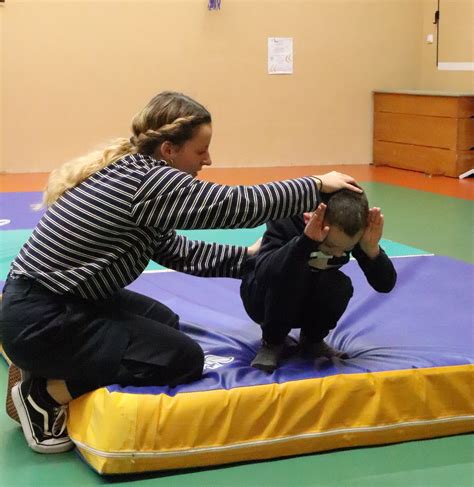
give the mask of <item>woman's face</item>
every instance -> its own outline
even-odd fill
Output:
[[[212,162],[209,152],[209,147],[212,136],[212,124],[201,124],[196,130],[195,136],[180,146],[171,146],[169,155],[166,159],[170,161],[171,166],[195,177],[203,166],[210,166]]]

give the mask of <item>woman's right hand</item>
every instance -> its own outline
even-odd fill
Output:
[[[321,185],[320,192],[327,193],[332,193],[341,189],[349,189],[359,193],[363,193],[363,189],[361,188],[353,177],[336,171],[332,171],[323,175],[314,176],[321,181]]]

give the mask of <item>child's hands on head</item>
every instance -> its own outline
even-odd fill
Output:
[[[364,253],[373,259],[377,257],[380,251],[379,244],[382,237],[383,231],[384,217],[379,207],[372,207],[369,211],[367,226],[363,234],[359,244]]]
[[[323,242],[326,238],[329,232],[330,227],[324,225],[324,218],[326,209],[326,205],[323,203],[321,203],[313,213],[304,213],[304,220],[306,225],[304,231],[305,235],[311,239],[319,242]]]

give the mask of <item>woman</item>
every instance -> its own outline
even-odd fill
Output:
[[[179,331],[179,317],[169,308],[157,301],[124,288],[138,277],[151,259],[172,269],[201,276],[239,277],[245,258],[257,249],[187,240],[174,232],[178,229],[254,227],[268,221],[313,210],[318,199],[318,191],[332,192],[345,187],[361,192],[352,177],[336,173],[252,186],[225,186],[194,179],[201,168],[211,164],[209,149],[212,133],[211,114],[200,104],[181,93],[163,92],[154,97],[133,119],[131,139],[119,139],[104,149],[67,163],[51,174],[44,197],[48,209],[12,264],[4,289],[2,327],[4,349],[14,363],[29,374],[12,388],[13,401],[28,444],[36,451],[46,453],[65,451],[73,446],[65,428],[66,406],[73,398],[112,382],[128,385],[174,385],[200,379],[203,367],[203,353],[198,344]]]

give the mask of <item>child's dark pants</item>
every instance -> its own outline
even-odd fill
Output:
[[[246,311],[253,320],[262,326],[263,339],[269,343],[274,344],[282,343],[292,328],[301,328],[302,335],[310,342],[319,342],[336,326],[338,321],[344,313],[353,294],[353,286],[350,278],[339,270],[329,270],[314,272],[308,269],[291,282],[280,280],[269,280],[264,286],[259,283],[252,272],[244,277],[241,288],[241,295]]]

